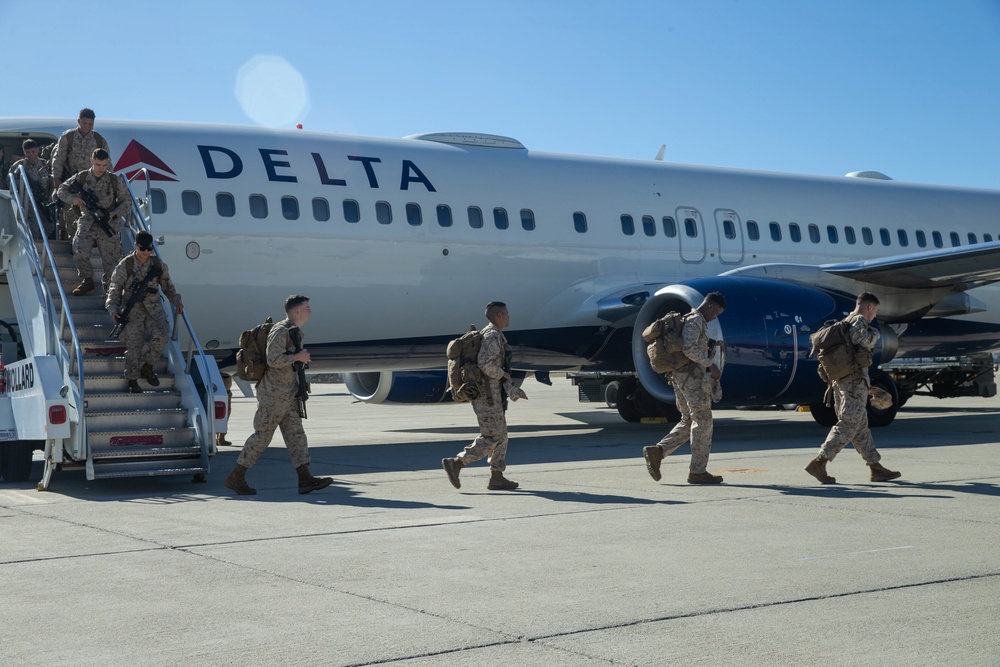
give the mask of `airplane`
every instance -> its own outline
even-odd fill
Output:
[[[852,310],[855,295],[867,290],[879,295],[881,336],[875,366],[896,358],[953,356],[997,351],[1000,346],[1000,190],[908,184],[872,171],[832,177],[674,164],[657,159],[640,160],[535,152],[513,138],[473,132],[435,132],[394,139],[251,127],[99,119],[96,128],[110,143],[113,168],[148,205],[151,229],[205,347],[223,366],[232,365],[240,333],[270,316],[280,318],[284,298],[297,292],[311,297],[313,312],[306,334],[314,371],[343,372],[350,393],[369,402],[438,402],[448,399],[444,352],[447,342],[482,320],[487,301],[506,301],[513,322],[506,332],[520,376],[533,372],[543,382],[550,371],[606,372],[634,379],[618,403],[623,416],[673,404],[672,387],[650,367],[640,331],[664,312],[694,308],[708,291],[722,291],[730,307],[708,330],[723,346],[722,407],[797,403],[819,407],[825,388],[809,355],[808,334]],[[0,142],[14,155],[25,137],[49,144],[76,122],[52,118],[0,118]],[[900,397],[887,373],[876,381]]]

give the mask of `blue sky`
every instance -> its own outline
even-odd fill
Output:
[[[503,1],[271,1],[71,2],[63,0],[0,0],[0,18],[7,64],[0,116],[74,116],[81,106],[91,106],[102,117],[291,126],[300,121],[309,130],[395,137],[429,131],[474,131],[513,136],[535,150],[649,159],[666,143],[666,161],[833,175],[872,168],[904,181],[1000,188],[1000,0],[807,0]]]

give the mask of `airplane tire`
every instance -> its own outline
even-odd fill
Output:
[[[7,442],[0,451],[0,475],[5,481],[14,483],[26,481],[31,473],[34,442]]]
[[[817,424],[825,428],[829,428],[836,424],[838,420],[834,408],[823,403],[815,403],[809,404],[810,409],[810,413]]]
[[[611,381],[606,386],[604,392],[604,398],[606,403],[609,408],[615,408],[617,405],[621,382],[617,381]]]
[[[870,402],[867,404],[869,427],[882,427],[887,426],[893,422],[900,406],[900,397],[895,383],[886,371],[879,370],[871,373],[871,383],[873,387],[877,387],[889,392],[893,399],[893,404],[888,408],[884,410],[878,410],[873,407]]]
[[[643,416],[637,394],[637,383],[633,380],[625,380],[620,383],[617,395],[616,407],[621,417],[626,421],[632,423],[638,423]]]

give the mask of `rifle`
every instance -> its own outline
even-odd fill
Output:
[[[148,273],[142,280],[134,279],[130,288],[132,291],[130,296],[121,312],[118,320],[111,332],[110,337],[115,340],[119,339],[125,325],[128,321],[128,317],[134,306],[146,296],[148,289],[155,293],[155,288],[147,288],[146,286],[151,279],[162,275],[162,270],[155,262],[149,269]]]
[[[69,191],[74,194],[78,195],[84,202],[84,207],[109,238],[115,235],[109,224],[109,217],[108,213],[99,207],[96,196],[90,191],[85,189],[78,179],[70,186]]]
[[[306,403],[308,396],[310,387],[306,380],[305,371],[309,365],[295,360],[293,367],[297,374],[298,382],[298,389],[296,394],[299,416],[303,419],[307,419]],[[289,335],[292,342],[295,346],[295,353],[301,351],[301,330],[297,327],[289,329]]]

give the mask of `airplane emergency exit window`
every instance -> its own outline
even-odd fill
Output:
[[[897,236],[898,242],[901,247],[905,247],[908,246],[908,236],[906,230],[902,229],[897,229]]]
[[[192,216],[201,214],[202,208],[200,194],[195,191],[187,190],[182,192],[182,208],[185,213]]]
[[[167,211],[166,195],[162,189],[151,189],[151,196],[152,212],[155,214],[161,214]]]
[[[943,248],[943,241],[941,233],[935,230],[932,234],[932,240],[935,248]]]
[[[631,215],[624,214],[620,216],[622,230],[625,235],[633,235],[635,232],[635,228],[633,219]]]
[[[780,225],[776,222],[771,222],[769,225],[771,239],[774,241],[781,241],[782,235]]]
[[[851,245],[855,244],[857,240],[855,230],[850,226],[846,226],[844,230],[844,234],[846,242]]]
[[[391,206],[388,202],[382,201],[378,201],[376,204],[376,216],[377,220],[380,224],[389,225],[392,221],[392,211]]]
[[[521,209],[520,214],[522,229],[526,231],[534,231],[536,224],[533,212],[529,209]]]
[[[281,199],[281,205],[283,217],[288,220],[297,220],[299,217],[299,205],[296,197],[288,196],[283,196]]]
[[[217,211],[220,216],[225,217],[231,217],[235,216],[235,200],[233,195],[229,193],[217,193],[216,198]]]
[[[889,231],[885,228],[880,228],[879,232],[881,243],[885,246],[889,246],[891,243],[891,239]]]
[[[801,241],[802,237],[800,228],[798,224],[793,222],[794,223],[789,223],[789,236],[792,241],[797,243]]]
[[[673,238],[677,236],[677,227],[675,222],[673,218],[669,216],[664,216],[662,219],[662,223],[665,236],[669,238]]]
[[[509,225],[508,215],[505,209],[498,207],[493,210],[494,221],[496,228],[503,230],[508,229]]]
[[[482,228],[484,224],[483,214],[479,207],[470,206],[467,210],[468,218],[470,227],[475,228]]]
[[[957,247],[961,244],[959,236],[957,232],[951,232],[949,236],[950,236],[951,243],[953,247]]]
[[[643,230],[646,236],[655,236],[656,230],[655,221],[653,217],[648,215],[643,215],[642,220]]]
[[[419,204],[413,203],[407,203],[405,208],[406,212],[407,222],[412,226],[420,226],[422,223],[422,212]]]
[[[360,207],[357,201],[348,199],[343,201],[343,212],[345,220],[350,223],[356,223],[360,221]]]
[[[968,238],[969,244],[974,244],[978,243],[976,235],[973,233],[968,233]]]
[[[916,230],[915,234],[917,245],[922,248],[927,246],[926,236],[922,230]]]
[[[810,241],[815,244],[817,244],[821,241],[819,227],[815,224],[808,224],[808,230]]]
[[[255,218],[262,219],[267,217],[268,211],[267,200],[265,196],[258,194],[254,194],[249,196],[249,203],[251,215]]]
[[[760,237],[758,224],[752,220],[748,220],[746,224],[747,228],[747,235],[750,240],[757,241]]]
[[[312,211],[314,220],[322,222],[329,221],[331,216],[329,203],[326,199],[320,198],[312,198]]]
[[[690,238],[696,238],[698,235],[698,229],[696,221],[692,218],[686,218],[684,222],[685,230],[686,235]]]
[[[867,227],[862,227],[862,235],[863,241],[865,245],[873,245],[873,237],[871,229]]]
[[[574,226],[575,230],[579,233],[586,233],[588,228],[587,219],[585,214],[581,212],[574,212],[573,216]]]
[[[724,235],[726,239],[732,240],[736,238],[736,230],[735,223],[730,219],[725,219],[723,222],[723,227]]]
[[[439,226],[444,227],[451,227],[453,223],[452,213],[450,207],[446,205],[438,205],[436,209],[437,219]]]

